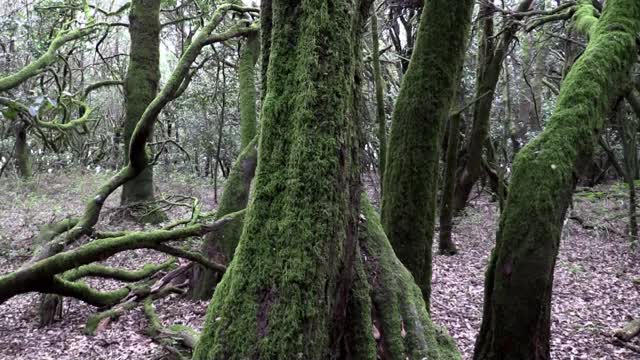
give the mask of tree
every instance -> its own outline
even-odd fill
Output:
[[[311,1],[302,3],[284,0],[272,1],[272,32],[270,50],[267,89],[262,113],[257,170],[252,198],[245,216],[244,228],[233,260],[216,291],[209,308],[204,330],[194,354],[194,359],[289,358],[319,359],[329,357],[376,358],[377,346],[371,330],[372,323],[382,330],[385,355],[394,358],[458,358],[455,346],[430,321],[419,289],[394,255],[374,212],[365,199],[361,214],[358,160],[358,124],[354,121],[359,83],[360,34],[369,10],[369,2]],[[401,334],[404,321],[408,334]]]
[[[257,33],[252,33],[247,36],[240,56],[238,69],[239,79],[240,127],[240,143],[243,150],[234,164],[225,183],[222,197],[217,210],[216,217],[220,218],[237,211],[244,209],[248,203],[251,184],[254,176],[257,163],[257,131],[256,108],[257,94],[255,84],[255,67],[260,51],[259,37]],[[238,221],[210,234],[205,238],[202,248],[203,254],[210,258],[221,258],[227,262],[231,261],[242,232],[243,222]],[[213,294],[218,278],[218,272],[209,270],[202,266],[195,265],[191,281],[191,297],[195,299],[210,299]]]
[[[490,126],[490,119],[494,96],[500,75],[503,62],[515,37],[519,27],[518,21],[523,19],[522,13],[527,11],[531,6],[533,0],[523,0],[519,3],[514,17],[516,21],[508,21],[497,40],[494,31],[493,6],[488,2],[481,3],[480,10],[480,15],[482,22],[480,44],[478,52],[478,70],[476,90],[476,100],[473,110],[473,122],[471,132],[465,147],[466,156],[461,163],[462,168],[459,174],[455,192],[454,210],[458,212],[462,210],[466,204],[473,187],[482,174],[482,156]]]
[[[130,144],[133,133],[142,115],[147,107],[156,96],[160,79],[160,4],[160,0],[147,1],[137,0],[132,0],[129,17],[130,49],[129,64],[125,81],[125,92],[126,114],[124,125],[124,143],[125,159],[145,156],[136,150],[130,154]],[[153,170],[152,166],[146,166],[138,175],[123,185],[121,200],[122,204],[131,204],[152,201],[154,197]],[[140,221],[157,222],[162,221],[162,216],[158,217],[159,212],[155,211],[148,215]],[[148,150],[142,148],[143,152]]]
[[[640,28],[640,3],[633,0],[609,0],[600,19],[595,18],[592,11],[576,11],[576,24],[591,36],[587,48],[573,66],[563,83],[555,111],[543,133],[521,150],[514,161],[513,172],[505,208],[502,214],[494,248],[485,279],[485,295],[482,326],[476,343],[474,359],[549,359],[550,307],[553,276],[562,226],[582,164],[591,157],[597,132],[603,125],[604,117],[620,94],[621,88],[636,57],[636,35]],[[591,7],[591,1],[581,1],[579,5]]]
[[[436,212],[436,201],[441,141],[441,128],[448,117],[454,92],[458,85],[460,71],[463,61],[473,2],[468,0],[452,1],[431,1],[427,3],[420,21],[416,43],[409,66],[404,76],[393,115],[385,168],[382,207],[382,221],[386,233],[398,257],[411,272],[422,291],[427,304],[430,296],[432,245]]]

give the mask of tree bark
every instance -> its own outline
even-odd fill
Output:
[[[454,114],[449,120],[449,129],[444,178],[439,222],[440,226],[439,233],[439,250],[440,254],[453,255],[457,253],[457,249],[455,244],[452,239],[453,215],[453,204],[457,165],[458,146],[460,137],[459,130],[461,119],[461,114]]]
[[[392,121],[384,179],[382,207],[382,220],[385,230],[398,257],[411,272],[422,290],[426,302],[429,303],[431,276],[431,266],[433,235],[436,218],[436,200],[441,141],[441,128],[448,117],[453,97],[458,84],[470,23],[473,1],[467,0],[451,1],[431,1],[427,3],[420,21],[416,44],[409,67],[403,78]]]
[[[466,148],[467,157],[463,163],[455,192],[454,208],[457,213],[465,207],[473,187],[482,174],[482,161],[483,147],[489,131],[492,105],[504,58],[507,54],[510,45],[515,38],[518,27],[517,21],[509,22],[503,31],[498,43],[494,37],[493,8],[489,3],[481,3],[480,17],[484,17],[482,28],[482,36],[479,51],[479,65],[476,92],[476,96],[479,100],[474,104],[472,129]],[[517,7],[517,13],[526,12],[534,0],[522,0]],[[521,20],[520,16],[515,16],[515,20]]]
[[[640,3],[634,0],[608,0],[602,16],[590,32],[591,39],[585,51],[573,66],[563,84],[555,111],[543,133],[519,152],[513,166],[513,173],[505,209],[501,217],[495,248],[492,254],[486,275],[483,320],[475,348],[474,359],[550,359],[550,313],[553,276],[562,227],[581,166],[591,158],[598,130],[602,128],[605,115],[610,108],[612,99],[620,95],[621,88],[636,57],[636,35],[640,27]]]
[[[132,0],[129,18],[129,30],[131,39],[129,64],[125,81],[125,102],[124,143],[125,159],[129,159],[129,156],[136,157],[145,156],[136,152],[129,154],[132,135],[142,115],[147,107],[156,96],[160,79],[160,22],[159,17],[161,0]],[[124,184],[120,201],[123,205],[150,201],[154,199],[153,170],[152,166],[146,166],[141,173]],[[143,221],[155,222],[163,220],[152,213],[148,219],[139,219]]]

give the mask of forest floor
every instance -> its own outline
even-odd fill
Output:
[[[612,344],[611,332],[635,317],[640,317],[640,271],[638,250],[632,250],[624,239],[625,189],[618,184],[580,191],[576,195],[571,215],[581,220],[568,220],[565,226],[555,274],[552,316],[552,359],[640,359],[640,354]],[[85,336],[82,331],[87,318],[96,309],[72,299],[65,300],[63,319],[46,328],[38,328],[36,309],[38,295],[28,294],[13,298],[0,306],[0,360],[18,359],[31,360],[122,359],[139,360],[162,359],[164,351],[146,336],[147,321],[140,308],[130,311],[94,336]],[[483,296],[484,271],[494,241],[498,214],[497,205],[488,201],[488,196],[480,195],[473,200],[465,215],[458,219],[453,236],[461,252],[453,257],[434,256],[432,311],[434,320],[448,329],[455,339],[466,360],[471,358],[474,341],[480,324]],[[32,239],[40,225],[80,213],[85,200],[108,175],[88,172],[81,177],[75,172],[39,175],[27,184],[4,179],[0,183],[0,275],[12,271],[30,256]],[[154,302],[164,326],[179,323],[200,329],[206,312],[206,302],[194,302],[175,296]],[[176,194],[199,197],[207,210],[214,204],[212,186],[205,180],[173,175],[157,174],[158,194]],[[135,251],[113,257],[108,261],[109,265],[136,269],[146,263],[164,261],[166,257],[150,251]],[[124,221],[117,211],[119,193],[115,193],[107,202],[101,223],[102,229],[115,230],[137,228],[135,224]],[[91,279],[90,284],[101,289],[114,288],[114,282]],[[168,214],[173,218],[185,216],[189,209],[173,209]],[[636,339],[630,344],[640,348],[640,340]]]

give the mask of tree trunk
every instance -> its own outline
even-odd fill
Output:
[[[384,81],[381,72],[379,54],[379,38],[377,20],[377,13],[375,8],[373,6],[371,18],[371,31],[372,53],[373,71],[375,87],[376,105],[376,116],[378,128],[377,130],[377,134],[379,146],[379,151],[378,155],[379,159],[378,169],[380,176],[381,194],[385,167],[387,138],[386,119],[384,103]]]
[[[272,4],[272,38],[266,95],[262,112],[257,174],[240,241],[231,264],[217,288],[208,311],[204,330],[193,359],[244,359],[249,358],[282,359],[290,358],[323,359],[331,355],[339,357],[352,345],[345,337],[347,303],[357,246],[358,205],[360,196],[357,131],[354,100],[357,61],[360,55],[360,35],[363,21],[369,10],[368,4],[352,1],[308,1],[274,0]]]
[[[159,17],[160,5],[160,0],[132,0],[129,18],[130,25],[129,30],[131,39],[129,64],[125,81],[125,87],[126,115],[124,125],[124,141],[125,159],[129,159],[129,149],[131,138],[139,120],[147,107],[156,96],[160,79],[159,61],[160,25]],[[153,177],[153,168],[149,165],[137,176],[124,184],[121,199],[123,205],[154,200]],[[162,215],[153,213],[146,219],[139,219],[144,222],[156,222],[162,220]],[[130,154],[134,157],[143,155],[141,154]]]
[[[257,163],[257,139],[249,143],[235,163],[225,184],[221,201],[216,214],[216,218],[221,218],[228,214],[244,209],[248,203],[251,183],[253,179]],[[207,235],[203,243],[202,252],[208,258],[221,263],[228,263],[232,258],[241,235],[244,222],[239,221],[232,224],[228,224],[225,228]],[[211,298],[219,279],[219,273],[210,270],[196,264],[193,269],[193,273],[190,282],[190,296],[194,299],[206,300]]]
[[[553,276],[563,222],[573,193],[581,165],[589,161],[592,155],[595,139],[613,99],[620,95],[620,88],[635,60],[636,46],[635,36],[640,29],[640,3],[635,0],[609,0],[602,16],[590,33],[591,40],[585,51],[573,66],[563,84],[555,111],[543,133],[519,152],[513,166],[513,174],[505,208],[501,218],[495,248],[491,257],[485,280],[485,296],[482,325],[476,344],[474,359],[550,359],[550,313]]]
[[[480,17],[483,18],[482,32],[479,51],[479,65],[475,99],[480,99],[474,104],[472,129],[467,146],[467,160],[463,162],[455,193],[454,209],[457,213],[465,207],[473,187],[482,174],[482,161],[483,147],[489,131],[492,105],[504,58],[506,57],[510,45],[515,37],[518,26],[516,21],[509,23],[502,33],[499,42],[495,44],[494,27],[492,14],[495,9],[488,3],[481,3]],[[529,10],[533,0],[523,0],[518,5],[517,12],[521,13]],[[515,15],[515,21],[522,18]]]
[[[30,152],[27,141],[27,123],[19,119],[16,119],[14,124],[15,142],[15,156],[18,174],[23,179],[27,179],[31,177],[32,173],[30,156]]]
[[[625,180],[628,186],[628,210],[629,216],[628,233],[630,244],[637,245],[638,235],[638,227],[636,215],[636,191],[634,175],[636,171],[637,161],[637,127],[635,119],[626,119],[626,109],[624,101],[620,101],[618,107],[616,115],[617,119],[617,124],[620,128],[620,132],[623,148],[623,155],[625,167]]]
[[[245,149],[256,135],[257,122],[256,121],[256,103],[257,97],[255,83],[255,67],[260,50],[260,46],[258,34],[253,33],[248,35],[241,51],[238,70],[239,86],[240,119],[241,117],[240,127],[241,139],[240,148]]]
[[[456,177],[458,148],[459,138],[459,129],[462,115],[456,114],[449,119],[449,129],[445,169],[440,212],[439,249],[440,254],[453,255],[457,253],[457,248],[451,237],[453,224],[453,202]]]
[[[469,0],[445,1],[434,1],[427,2],[420,23],[416,44],[409,67],[404,76],[393,116],[384,179],[382,207],[382,219],[385,230],[398,257],[411,272],[422,290],[426,302],[429,303],[431,276],[432,243],[436,216],[436,200],[441,141],[441,129],[448,116],[455,91],[458,86],[460,70],[463,62],[473,3]]]

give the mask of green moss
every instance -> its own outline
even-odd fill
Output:
[[[427,3],[421,19],[415,47],[409,67],[404,77],[393,115],[384,180],[384,192],[382,204],[382,219],[384,228],[397,255],[412,273],[420,287],[427,302],[430,295],[432,243],[436,213],[436,201],[440,146],[441,128],[448,116],[452,97],[459,81],[459,73],[464,57],[464,53],[474,1],[469,0],[434,0]]]
[[[248,146],[251,141],[256,135],[256,106],[257,96],[255,84],[255,67],[260,50],[260,46],[258,34],[253,33],[248,35],[241,51],[238,68],[239,87],[240,121],[241,149],[243,149]]]
[[[612,99],[617,98],[630,68],[636,59],[636,35],[640,28],[640,2],[633,0],[608,0],[602,16],[592,31],[588,47],[574,65],[564,81],[555,110],[543,133],[521,150],[514,161],[512,178],[504,211],[501,218],[494,252],[487,272],[483,321],[475,353],[477,359],[529,358],[533,353],[544,359],[549,356],[550,304],[554,268],[557,256],[562,226],[581,167],[591,159],[596,135],[601,128]]]
[[[357,218],[357,208],[351,206],[358,170],[352,157],[356,149],[353,100],[356,54],[363,17],[353,2],[329,2],[314,0],[300,2],[273,1],[273,27],[267,89],[261,119],[261,131],[254,191],[246,216],[242,235],[233,260],[214,296],[209,308],[203,334],[194,354],[194,359],[325,359],[332,353],[332,319],[338,291],[345,246],[355,240],[349,231]]]
[[[591,35],[592,30],[594,30],[596,25],[598,21],[598,14],[597,10],[593,7],[592,0],[579,0],[574,14],[572,19],[574,29],[583,34],[587,36]]]
[[[362,256],[361,260],[369,277],[375,316],[379,319],[384,345],[385,356],[389,359],[419,359],[426,358],[431,360],[446,359],[461,359],[460,354],[452,338],[442,329],[432,323],[421,291],[411,274],[395,255],[381,225],[377,214],[364,194],[361,201],[364,220],[360,223],[360,243]]]
[[[129,31],[131,39],[129,63],[125,80],[125,118],[123,135],[124,143],[125,159],[138,158],[137,162],[147,163],[148,156],[144,150],[140,152],[137,148],[130,154],[130,143],[138,122],[148,106],[155,98],[157,93],[160,79],[160,22],[159,18],[160,8],[160,0],[145,1],[141,0],[132,0],[129,18]],[[153,167],[146,166],[142,172],[124,184],[121,197],[122,204],[140,203],[154,199],[153,178]],[[157,214],[150,215],[140,221],[157,224],[167,218]]]

